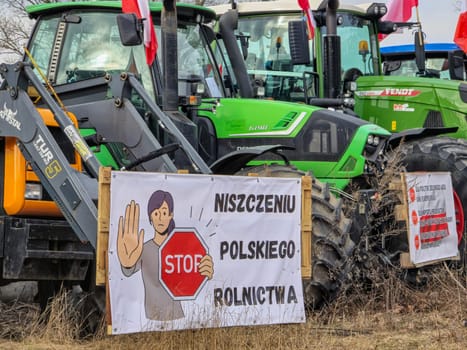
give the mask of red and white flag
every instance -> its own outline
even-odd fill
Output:
[[[383,21],[402,22],[407,22],[412,16],[412,11],[413,7],[418,7],[420,1],[416,0],[388,0],[387,7],[388,11],[382,18]],[[388,35],[380,35],[379,40],[383,39]]]
[[[298,0],[298,3],[300,7],[305,13],[307,20],[308,30],[308,34],[309,40],[310,40],[314,38],[314,26],[315,28],[314,19],[310,8],[309,1],[310,0]]]
[[[396,22],[407,22],[412,16],[412,11],[413,7],[418,7],[420,1],[416,0],[389,0],[387,6],[388,12],[382,18],[382,20]]]
[[[462,12],[459,16],[454,36],[454,41],[463,51],[467,53],[467,10],[466,12]]]
[[[122,12],[127,13],[135,13],[137,17],[145,19],[144,24],[144,43],[146,55],[146,60],[148,65],[151,65],[154,61],[158,46],[157,38],[155,33],[151,15],[149,7],[149,0],[122,0]]]

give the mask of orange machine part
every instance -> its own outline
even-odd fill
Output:
[[[32,216],[38,216],[59,217],[63,216],[60,210],[54,202],[50,200],[37,200],[25,199],[26,182],[31,183],[40,183],[39,179],[30,166],[26,161],[16,143],[16,138],[12,137],[5,137],[4,198],[4,210],[9,215]],[[48,127],[58,127],[58,123],[56,122],[51,110],[39,108],[38,111]],[[79,155],[75,150],[75,162],[71,166],[78,171],[82,171],[82,163]],[[73,123],[77,128],[77,118],[71,113],[67,113]]]

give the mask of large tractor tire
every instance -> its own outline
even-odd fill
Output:
[[[464,272],[467,271],[466,242],[466,219],[465,215],[467,212],[467,141],[462,139],[457,139],[446,137],[432,137],[424,139],[406,142],[401,145],[400,151],[403,164],[408,172],[418,171],[445,172],[451,172],[456,218],[456,225],[458,240],[458,244],[461,260],[459,266]]]
[[[355,245],[351,238],[351,221],[342,214],[342,200],[335,197],[330,191],[329,186],[312,177],[312,262],[312,279],[303,279],[305,305],[308,310],[315,310],[332,301],[345,286],[348,281],[353,264],[353,254]],[[267,177],[302,177],[304,173],[293,168],[279,165],[248,167],[235,175],[245,175],[251,173]]]

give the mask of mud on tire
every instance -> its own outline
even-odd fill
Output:
[[[328,185],[312,177],[312,278],[303,280],[305,306],[310,310],[317,309],[334,299],[342,289],[349,277],[353,264],[352,256],[355,246],[350,237],[351,221],[342,214],[342,200],[338,199],[331,193]],[[294,168],[280,165],[272,165],[268,166],[258,166],[247,168],[235,174],[238,175],[246,175],[252,173],[268,177],[300,177],[306,174]]]

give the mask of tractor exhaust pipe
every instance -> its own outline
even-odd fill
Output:
[[[233,72],[236,77],[236,79],[241,97],[246,98],[253,98],[253,89],[251,85],[244,59],[237,43],[237,39],[234,33],[238,25],[238,11],[232,8],[222,15],[219,20],[219,30],[222,37],[231,62]]]
[[[327,35],[336,35],[337,33],[337,18],[336,13],[339,6],[339,1],[337,0],[328,0],[326,14],[327,12],[326,19]]]
[[[165,111],[176,111],[178,108],[178,64],[177,55],[178,51],[177,44],[177,23],[176,0],[164,0],[161,15],[161,41],[163,56],[163,62],[162,66],[163,72],[163,81],[164,85],[163,94],[162,109]]]
[[[323,38],[324,62],[324,97],[329,98],[336,98],[340,95],[341,71],[341,57],[340,38],[337,34],[337,18],[336,13],[339,6],[339,0],[327,0],[326,17],[327,34]]]

